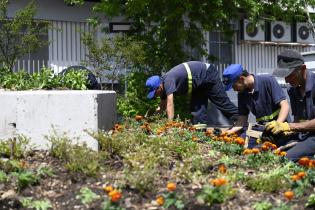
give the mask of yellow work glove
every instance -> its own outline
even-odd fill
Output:
[[[266,123],[265,128],[266,131],[269,131],[275,127],[276,127],[277,123],[277,121],[273,120],[274,121],[269,121],[271,122]]]
[[[281,134],[287,135],[291,134],[291,131],[288,123],[286,122],[281,123],[276,121],[272,121],[266,124],[266,130],[270,130],[274,135],[278,134],[283,133]]]

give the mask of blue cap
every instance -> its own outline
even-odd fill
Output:
[[[231,64],[224,70],[223,75],[223,82],[225,86],[226,84],[226,91],[230,89],[231,89],[232,85],[237,81],[241,74],[243,70],[243,68],[241,64]]]
[[[149,77],[146,82],[146,87],[150,88],[149,89],[149,92],[147,96],[148,99],[152,99],[154,96],[156,91],[160,85],[161,81],[159,76],[155,75],[150,77]]]

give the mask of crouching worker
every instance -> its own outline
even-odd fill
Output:
[[[249,113],[251,112],[256,118],[257,125],[253,127],[254,130],[263,131],[265,123],[275,120],[278,122],[285,122],[287,119],[289,111],[289,105],[284,92],[273,76],[269,75],[256,75],[250,74],[239,64],[232,64],[225,69],[223,75],[223,81],[226,86],[226,90],[229,90],[232,86],[234,90],[238,92],[238,119],[233,127],[226,132],[231,133],[238,132],[244,139],[247,126]],[[256,138],[250,138],[248,144],[248,148],[253,148],[256,144]]]
[[[225,91],[218,72],[213,65],[197,61],[191,61],[189,62],[183,63],[176,66],[162,76],[153,76],[147,79],[146,85],[149,90],[147,97],[148,99],[152,99],[157,96],[160,97],[160,106],[157,108],[156,113],[160,113],[166,111],[168,119],[173,121],[174,115],[174,95],[187,95],[190,101],[191,114],[193,115],[192,123],[196,124],[200,123],[205,124],[207,123],[207,113],[208,99],[210,99],[215,106],[229,119],[236,118],[237,112],[237,108],[229,99]]]
[[[287,140],[289,142],[295,141],[294,146],[287,150],[286,157],[292,161],[296,161],[303,157],[314,158],[315,150],[315,111],[314,107],[315,95],[315,74],[307,69],[304,63],[304,59],[299,52],[290,49],[284,51],[278,55],[277,60],[278,67],[273,73],[275,76],[285,78],[285,81],[291,85],[288,90],[291,105],[292,113],[294,117],[294,123],[278,122],[273,121],[267,124],[266,129],[275,134],[282,134]]]

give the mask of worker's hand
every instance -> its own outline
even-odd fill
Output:
[[[275,127],[277,123],[278,122],[274,120],[272,121],[271,121],[267,123],[266,122],[265,129],[267,131],[269,131]]]
[[[276,121],[272,121],[266,124],[266,128],[264,128],[268,131],[269,129],[273,134],[277,135],[275,134],[281,134],[279,133],[286,135],[288,135],[292,133],[288,123],[286,122],[281,123]]]

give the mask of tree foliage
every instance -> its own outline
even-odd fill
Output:
[[[36,13],[36,8],[34,2],[30,2],[26,7],[16,12],[15,17],[11,19],[8,18],[7,10],[9,1],[7,0],[0,0],[0,63],[2,63],[12,71],[15,62],[19,58],[28,53],[36,51],[46,43],[40,39],[40,33],[42,30],[46,30],[42,23],[34,20],[34,17]]]
[[[107,17],[122,16],[134,24],[134,32],[138,38],[146,42],[147,63],[158,72],[164,69],[166,70],[177,64],[187,60],[198,59],[202,55],[207,55],[205,48],[204,30],[219,30],[224,32],[228,35],[232,34],[231,24],[243,17],[250,19],[254,21],[263,18],[269,20],[282,20],[290,22],[295,20],[306,21],[305,8],[305,4],[310,5],[315,5],[315,0],[266,0],[262,1],[250,0],[172,0],[108,0],[101,1],[94,6],[94,12],[103,14]],[[85,0],[65,0],[75,4],[82,4]]]

